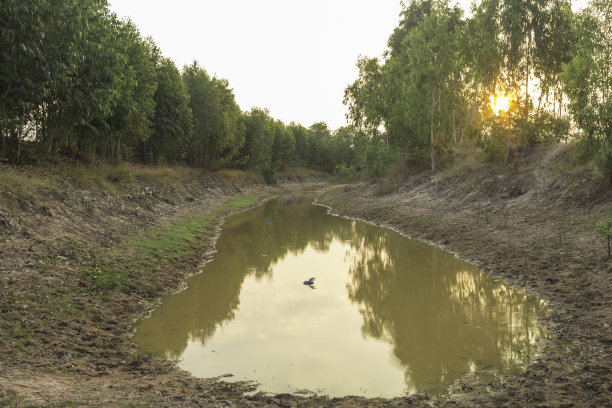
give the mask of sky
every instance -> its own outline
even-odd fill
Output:
[[[387,39],[399,22],[400,0],[147,0],[109,0],[111,10],[121,17],[130,18],[139,28],[143,36],[151,36],[164,55],[172,59],[180,69],[196,60],[211,75],[228,80],[241,109],[246,112],[253,107],[268,108],[272,117],[288,124],[293,121],[308,127],[314,123],[324,121],[333,130],[347,124],[345,117],[347,110],[342,103],[345,88],[359,76],[356,64],[358,56],[380,57],[386,49]],[[469,10],[470,0],[459,0],[459,5]]]

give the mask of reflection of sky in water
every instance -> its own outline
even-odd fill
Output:
[[[304,388],[332,395],[394,396],[421,390],[433,393],[443,392],[450,383],[468,372],[485,369],[500,372],[522,365],[533,355],[542,332],[536,325],[536,318],[544,307],[540,301],[507,287],[489,275],[433,247],[403,238],[397,233],[363,223],[327,215],[323,208],[311,205],[307,201],[281,205],[280,201],[234,216],[226,221],[214,260],[205,266],[203,273],[189,279],[189,289],[167,298],[150,319],[140,322],[134,339],[144,351],[168,358],[180,358],[181,366],[197,376],[208,377],[232,373],[239,380],[254,380],[261,383],[263,391],[292,392]],[[301,283],[312,276],[317,277],[314,291]]]

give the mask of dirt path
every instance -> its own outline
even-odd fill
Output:
[[[130,339],[133,321],[146,315],[162,295],[176,291],[213,249],[221,220],[234,209],[223,206],[237,197],[254,196],[261,200],[273,195],[313,187],[299,184],[278,187],[233,185],[201,180],[188,187],[174,190],[147,186],[120,195],[94,190],[69,189],[32,196],[11,194],[0,209],[0,396],[1,406],[160,406],[252,407],[385,406],[540,406],[544,407],[612,406],[612,362],[610,350],[612,343],[612,263],[603,257],[603,242],[593,231],[591,221],[612,210],[610,190],[586,185],[583,178],[567,178],[559,169],[566,160],[567,150],[561,147],[545,152],[546,159],[539,162],[528,156],[518,169],[490,166],[407,180],[390,194],[380,195],[381,185],[370,182],[354,186],[326,188],[318,199],[338,213],[389,226],[417,238],[434,242],[501,277],[514,286],[525,288],[550,302],[551,312],[544,323],[552,334],[538,359],[520,376],[505,378],[501,385],[479,384],[468,377],[457,383],[448,399],[434,402],[424,395],[383,399],[304,397],[289,395],[244,395],[251,385],[226,383],[219,379],[195,379],[171,362],[135,355]],[[125,289],[108,294],[96,292],[83,273],[99,255],[121,263],[123,247],[135,236],[164,227],[194,214],[209,215],[214,219],[187,253],[155,270],[155,274],[137,272]]]

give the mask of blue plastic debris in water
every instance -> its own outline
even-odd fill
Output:
[[[267,220],[267,224],[270,225],[272,224],[272,219],[271,218]]]
[[[290,202],[290,200],[286,200],[285,204],[288,205],[290,205],[291,200]]]
[[[316,278],[312,277],[310,279],[303,282],[304,285],[314,285],[314,281],[315,279]]]

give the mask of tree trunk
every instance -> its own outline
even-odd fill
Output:
[[[531,35],[528,35],[527,49],[526,60],[526,88],[525,93],[526,91],[525,100],[525,108],[526,115],[528,114],[529,98],[529,88],[528,90],[529,84],[529,54],[531,39]]]
[[[452,113],[452,126],[453,140],[455,145],[457,144],[457,140],[455,124],[455,110],[453,106]]]
[[[121,140],[121,135],[119,134],[118,140],[117,151],[117,155],[116,164],[119,164],[120,158]]]
[[[435,88],[433,88],[432,91],[432,100],[431,111],[430,130],[430,134],[431,152],[430,150],[431,158],[431,168],[432,172],[435,171],[435,164],[434,141],[434,119],[435,97]]]
[[[20,155],[21,151],[20,146],[21,134],[21,128],[14,134],[16,135],[17,143],[17,164],[21,163],[20,162]]]
[[[541,103],[543,98],[545,94],[544,90],[541,90],[540,95],[538,101],[538,106],[536,111],[536,115],[539,114],[540,109],[541,107]],[[548,95],[548,91],[546,91],[546,95]]]
[[[510,132],[507,128],[506,131],[506,148],[504,160],[504,164],[507,164],[509,156],[509,148]]]

